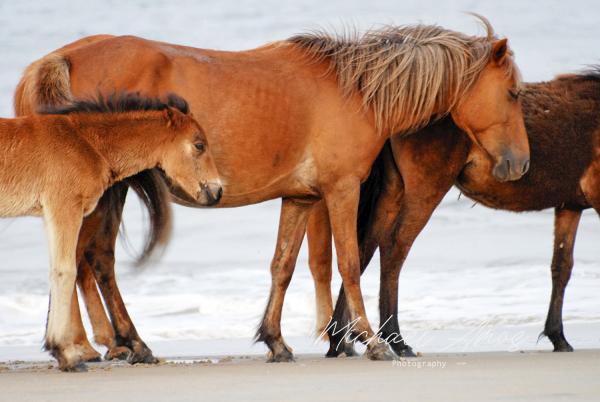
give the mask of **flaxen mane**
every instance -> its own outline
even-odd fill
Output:
[[[413,132],[450,112],[462,96],[471,88],[489,61],[493,43],[496,39],[492,26],[486,18],[477,15],[488,32],[485,37],[470,36],[434,25],[388,26],[359,35],[355,31],[349,34],[332,34],[322,31],[298,35],[287,39],[292,43],[303,47],[312,59],[319,62],[327,60],[331,62],[331,71],[335,73],[342,91],[348,96],[357,92],[362,95],[364,107],[373,109],[377,129],[387,134]],[[510,53],[505,62],[506,73],[518,82],[519,75]]]

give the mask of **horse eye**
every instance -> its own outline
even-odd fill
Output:
[[[509,95],[510,95],[512,99],[517,100],[519,97],[521,91],[519,90],[510,89],[509,91]]]
[[[201,153],[203,153],[205,150],[205,144],[200,142],[195,144],[195,148]]]

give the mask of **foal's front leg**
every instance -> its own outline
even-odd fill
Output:
[[[78,235],[83,217],[83,210],[79,204],[72,208],[65,208],[70,203],[57,203],[58,207],[47,206],[44,216],[48,235],[51,258],[50,281],[50,305],[45,340],[45,347],[58,362],[60,370],[67,371],[76,371],[85,370],[82,360],[82,348],[76,344],[75,333],[72,327],[71,316],[73,305],[73,294],[75,289],[76,273],[76,251]]]
[[[290,282],[295,266],[297,257],[303,238],[310,208],[309,204],[298,202],[292,199],[283,199],[280,217],[276,249],[271,265],[272,282],[270,295],[266,310],[256,336],[256,341],[264,341],[269,348],[271,355],[268,362],[282,362],[293,361],[292,351],[284,342],[281,332],[281,316],[285,293]]]

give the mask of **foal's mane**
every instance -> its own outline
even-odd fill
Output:
[[[425,126],[433,119],[437,119],[447,114],[478,79],[479,75],[489,62],[493,43],[497,38],[489,21],[481,16],[475,15],[485,27],[487,35],[483,37],[470,36],[434,25],[386,26],[360,34],[354,29],[341,33],[329,33],[322,30],[290,37],[288,41],[303,48],[315,62],[330,61],[330,71],[335,73],[341,89],[346,97],[356,93],[361,94],[364,108],[372,108],[377,129],[381,132],[409,133]],[[519,74],[510,51],[503,64],[508,76],[519,82]]]
[[[76,100],[66,105],[44,108],[38,112],[42,114],[59,114],[84,113],[119,113],[139,111],[161,111],[170,108],[174,108],[185,114],[189,114],[189,106],[186,100],[175,94],[169,94],[166,99],[166,102],[158,98],[148,97],[141,96],[139,93],[127,92],[119,92],[106,96],[99,94],[93,99],[84,99]]]

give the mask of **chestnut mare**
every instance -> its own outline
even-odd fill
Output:
[[[391,141],[391,153],[379,159],[367,191],[361,195],[361,203],[367,206],[359,220],[361,251],[361,270],[365,269],[375,250],[379,245],[381,260],[380,317],[382,337],[391,339],[400,334],[398,322],[398,276],[412,244],[452,184],[456,184],[463,194],[488,207],[513,211],[533,211],[555,208],[554,251],[551,265],[552,293],[543,334],[550,339],[556,352],[568,352],[574,350],[564,336],[562,320],[563,297],[572,271],[574,242],[582,210],[592,207],[600,214],[600,67],[586,73],[561,76],[550,82],[526,84],[520,94],[531,150],[531,169],[519,182],[499,183],[489,172],[490,166],[487,160],[450,119],[445,119],[424,129],[417,135]],[[333,318],[339,334],[333,335],[333,326],[329,326],[330,342],[329,356],[336,356],[343,352],[353,354],[352,346],[344,342],[339,331],[349,321],[343,296],[339,296]],[[399,335],[391,347],[398,355],[410,355],[411,351]],[[321,281],[321,296],[330,288],[330,282]],[[327,249],[320,249],[321,254],[313,259],[327,259]],[[319,276],[325,267],[312,265]],[[331,315],[331,310],[321,312],[321,316]],[[431,148],[437,151],[424,153]]]
[[[282,197],[282,204],[277,244],[271,266],[272,282],[269,301],[255,339],[266,342],[273,361],[293,361],[293,354],[281,336],[280,319],[285,292],[292,276],[311,206],[322,198],[327,206],[351,316],[358,321],[355,331],[372,359],[391,359],[389,348],[377,340],[366,318],[360,287],[359,253],[355,226],[361,181],[366,179],[373,163],[391,133],[407,134],[442,116],[449,115],[481,146],[492,163],[495,176],[502,180],[519,179],[528,165],[529,151],[520,105],[509,95],[518,90],[518,73],[506,41],[496,39],[488,22],[482,18],[488,31],[485,37],[469,36],[435,26],[417,25],[374,30],[357,37],[342,37],[325,33],[300,35],[252,50],[232,52],[199,49],[129,37],[96,36],[74,42],[29,66],[15,93],[16,114],[33,113],[38,105],[67,103],[72,96],[81,96],[94,91],[134,90],[156,95],[168,91],[184,94],[206,130],[225,189],[220,207],[235,207]],[[105,299],[116,334],[107,345],[131,348],[130,362],[155,360],[137,334],[125,308],[114,279],[113,237],[101,236],[86,246],[89,257],[79,267],[92,270]],[[85,301],[94,316],[99,316],[102,308],[93,286],[79,288],[89,294]],[[192,207],[196,204],[172,189],[179,202]],[[103,221],[115,234],[119,221],[107,222]],[[105,319],[101,335],[111,335]]]
[[[9,119],[0,119],[0,146],[3,151],[0,163],[0,217],[43,216],[47,229],[51,259],[50,282],[50,304],[44,346],[58,360],[60,369],[67,371],[80,369],[84,351],[80,348],[71,318],[73,309],[78,310],[73,299],[76,280],[78,240],[83,218],[94,210],[105,190],[114,184],[147,169],[162,168],[167,176],[201,204],[210,205],[219,200],[203,188],[203,182],[218,183],[218,175],[201,128],[187,112],[187,104],[180,98],[171,95],[168,105],[155,99],[146,99],[131,95],[122,95],[95,102],[78,101],[67,107],[45,110],[45,114]],[[205,148],[201,153],[198,149],[199,145]]]

